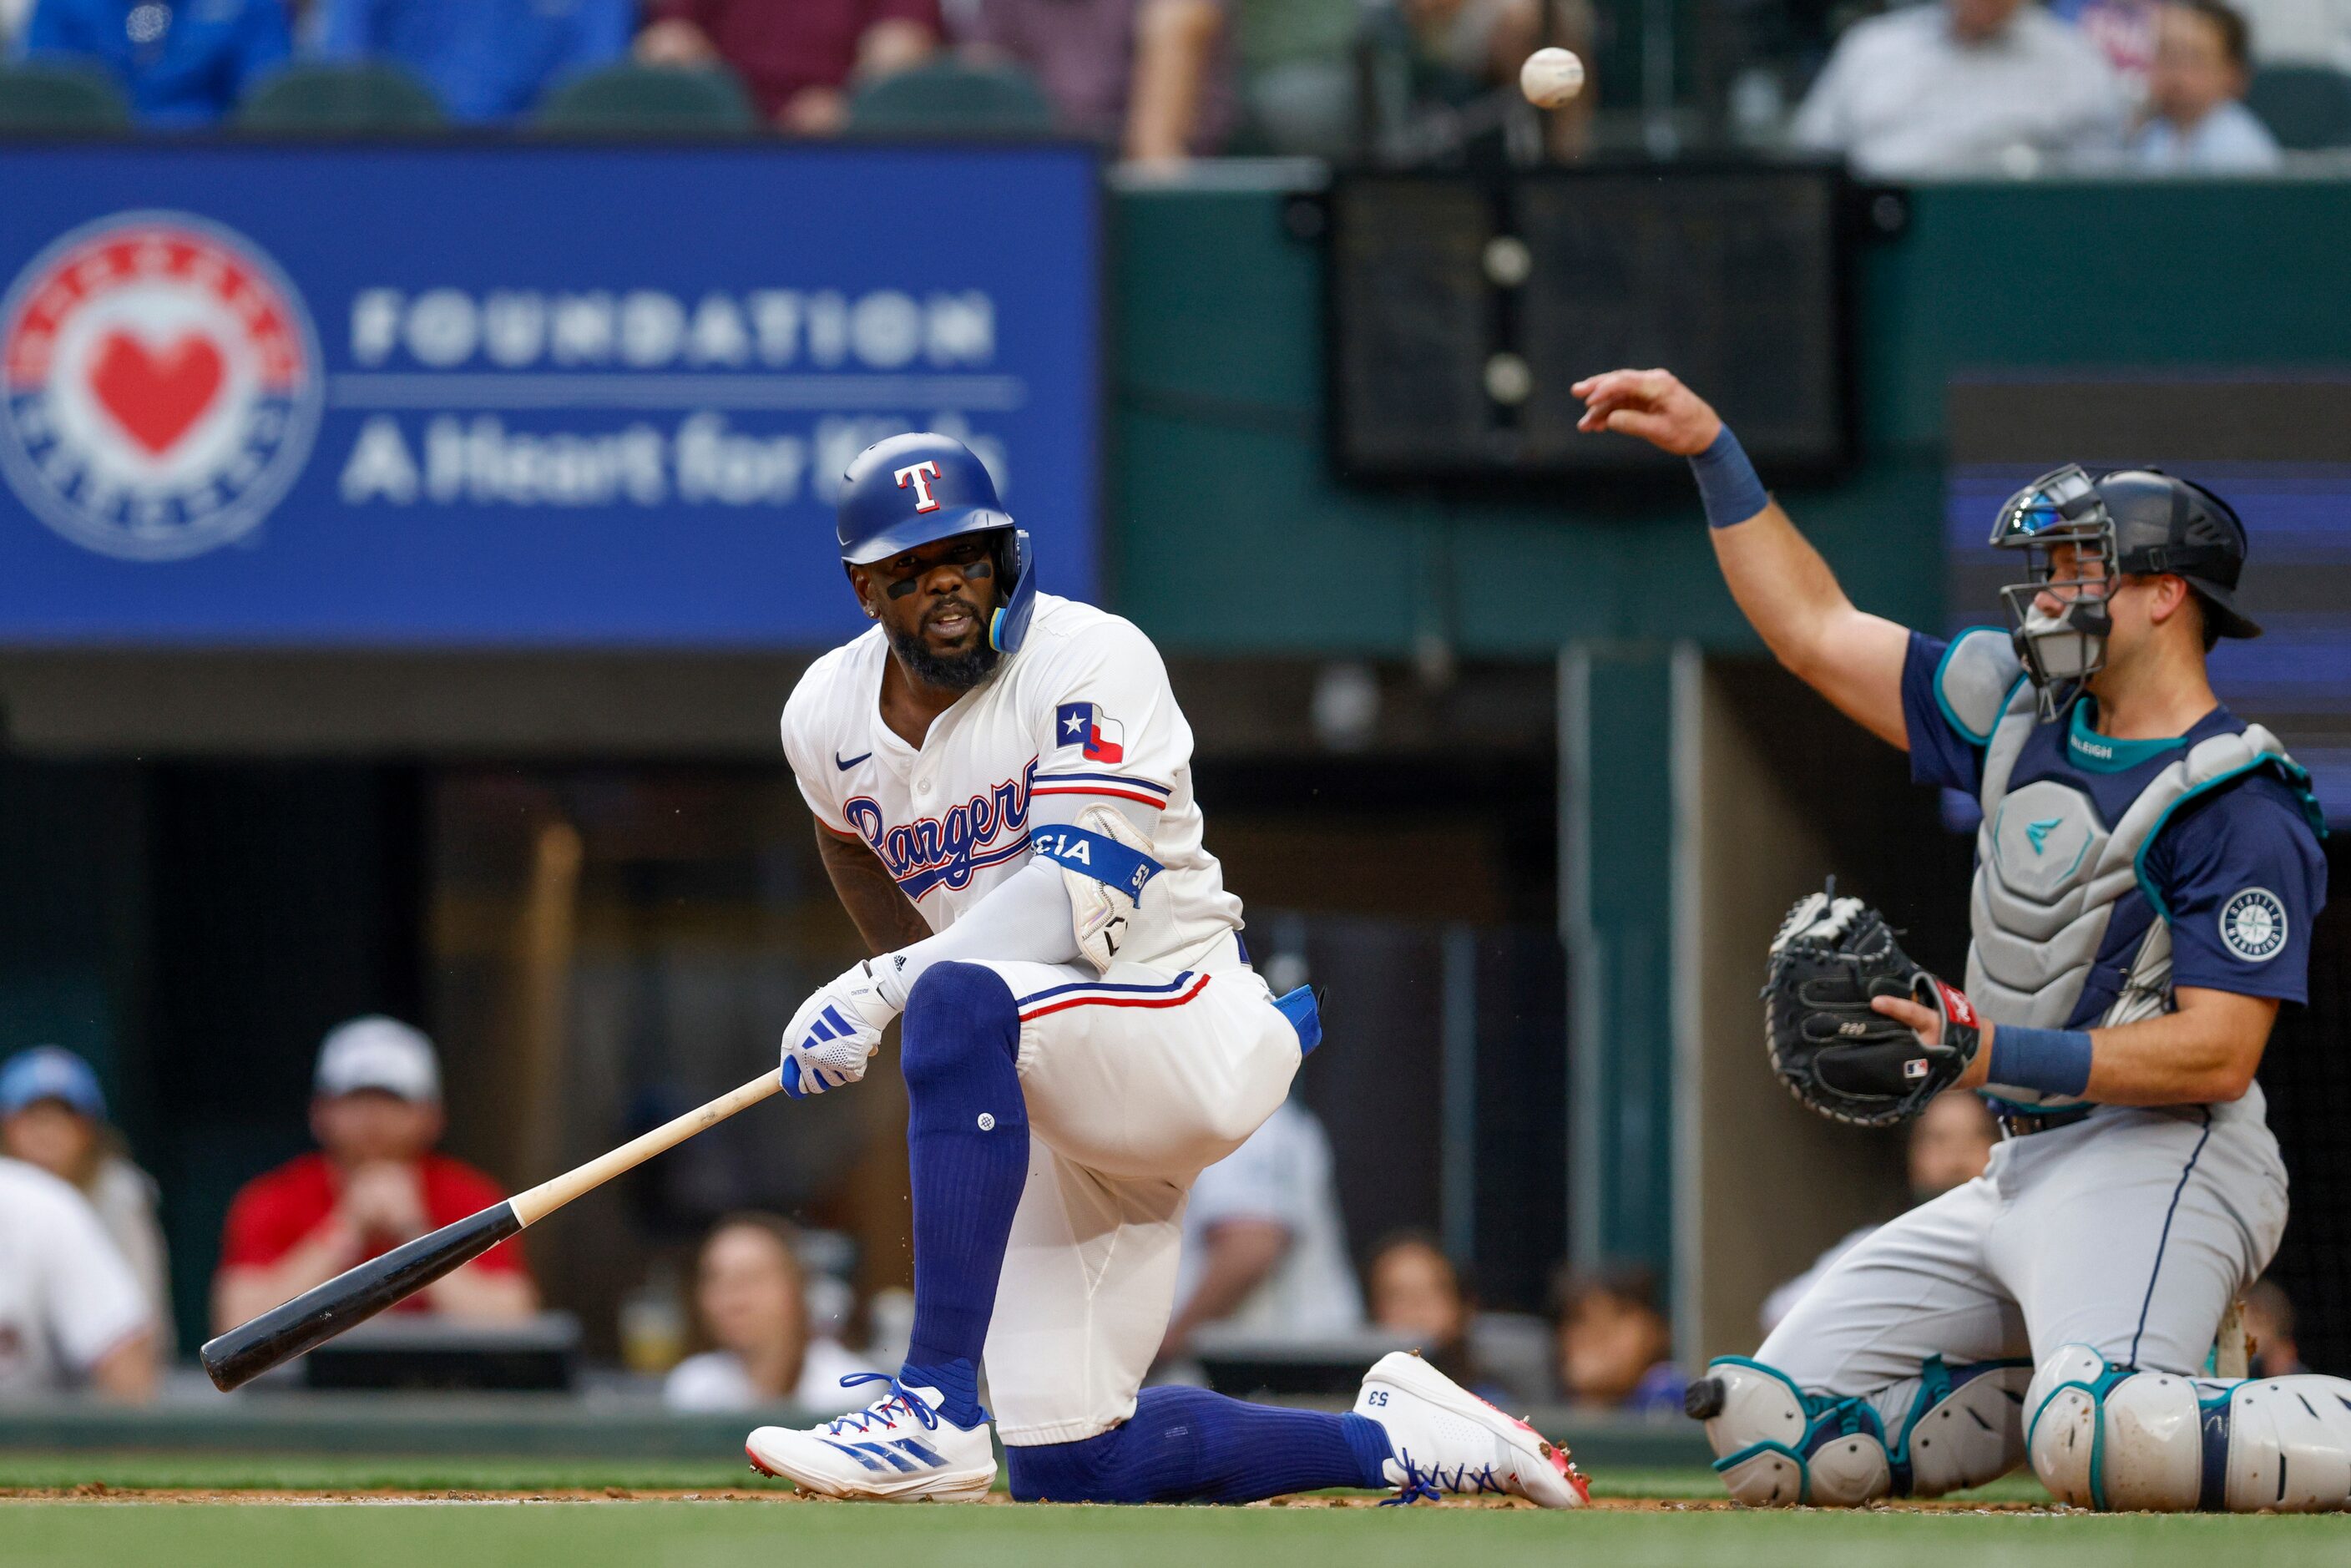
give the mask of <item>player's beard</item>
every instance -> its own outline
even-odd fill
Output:
[[[977,687],[993,673],[1002,656],[982,633],[967,651],[943,655],[931,650],[920,631],[905,632],[892,630],[889,634],[893,650],[909,673],[926,685],[964,693]]]

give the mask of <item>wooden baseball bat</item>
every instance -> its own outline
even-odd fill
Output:
[[[444,1276],[583,1194],[780,1091],[780,1073],[774,1070],[567,1173],[370,1260],[205,1343],[199,1360],[215,1385],[225,1392],[316,1346]]]

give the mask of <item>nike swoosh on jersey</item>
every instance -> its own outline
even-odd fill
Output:
[[[846,772],[871,758],[873,753],[870,751],[853,758],[843,760],[836,750],[835,758],[837,769]]]

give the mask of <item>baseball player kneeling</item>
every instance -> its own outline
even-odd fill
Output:
[[[2235,1381],[2201,1376],[2223,1312],[2271,1260],[2287,1218],[2286,1178],[2254,1075],[2280,1002],[2304,1000],[2308,933],[2325,895],[2319,820],[2305,776],[2269,734],[2218,705],[2204,664],[2215,638],[2259,634],[2234,600],[2248,541],[2235,513],[2202,486],[2154,471],[2049,473],[2001,508],[1991,543],[2020,553],[2023,580],[2003,591],[2013,630],[1976,629],[1945,643],[1857,611],[1779,507],[1715,413],[1666,371],[1616,371],[1579,383],[1586,430],[1618,430],[1690,458],[1730,591],[1777,658],[1866,729],[1909,752],[1915,779],[1970,791],[1982,804],[1964,992],[1916,969],[1873,912],[1829,894],[1799,904],[1772,947],[1769,1027],[1775,1067],[1802,1100],[1848,1121],[1898,1121],[1949,1086],[1981,1090],[2006,1132],[1985,1176],[1886,1225],[1830,1268],[1752,1356],[1719,1359],[1689,1391],[1733,1497],[1748,1503],[1851,1504],[1980,1485],[2025,1460],[2061,1500],[2108,1510],[2341,1510],[2351,1500],[2351,1383],[2314,1375]]]
[[[843,476],[838,539],[852,587],[875,628],[814,664],[786,706],[782,737],[837,892],[876,955],[810,997],[783,1039],[783,1088],[808,1096],[856,1082],[891,1020],[901,1019],[912,1181],[915,1315],[907,1363],[864,1410],[807,1430],[760,1427],[747,1441],[757,1467],[831,1497],[959,1500],[984,1497],[997,1476],[990,1423],[1004,1439],[1014,1496],[1067,1501],[1246,1501],[1305,1489],[1397,1487],[1405,1500],[1450,1492],[1510,1492],[1557,1508],[1583,1501],[1583,1482],[1562,1452],[1412,1355],[1388,1355],[1369,1370],[1352,1415],[1260,1407],[1188,1387],[1138,1390],[1173,1311],[1183,1209],[1195,1176],[1239,1146],[1279,1105],[1321,1030],[1310,992],[1273,998],[1241,945],[1241,912],[1207,849],[1189,767],[1192,737],[1155,648],[1127,621],[1038,591],[1030,549],[976,455],[949,437],[913,433],[869,447]],[[977,1399],[984,1362],[994,1416]]]

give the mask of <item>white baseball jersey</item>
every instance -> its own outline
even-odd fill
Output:
[[[151,1308],[133,1273],[86,1200],[68,1184],[29,1164],[0,1157],[0,1397],[44,1394],[65,1386],[151,1322]]]
[[[1155,649],[1130,622],[1078,602],[1040,594],[1026,638],[991,677],[934,720],[920,748],[908,746],[882,722],[879,695],[889,648],[878,627],[811,665],[784,710],[783,742],[811,810],[829,831],[868,845],[935,931],[945,929],[1029,860],[1032,802],[1041,822],[1068,822],[1090,800],[1119,801],[1150,815],[1159,873],[1112,967],[983,958],[1010,991],[1020,1023],[1017,1066],[1031,1134],[1029,1169],[1004,1260],[984,1358],[998,1433],[1011,1446],[1082,1441],[1128,1420],[1173,1309],[1186,1199],[1196,1174],[1238,1149],[1282,1102],[1301,1059],[1301,1039],[1239,949],[1240,909],[1205,848],[1189,766],[1193,740]]]
[[[944,929],[1029,858],[1029,802],[1042,797],[1100,797],[1139,804],[1154,812],[1154,856],[1165,868],[1152,888],[1168,913],[1136,934],[1146,945],[1120,955],[1134,963],[1181,965],[1242,925],[1239,902],[1224,890],[1218,862],[1207,852],[1189,767],[1193,739],[1155,647],[1126,620],[1076,601],[1040,593],[1027,636],[992,677],[935,719],[919,750],[893,732],[880,716],[880,694],[889,645],[879,626],[815,662],[793,691],[781,720],[784,747],[811,811],[829,831],[867,843],[935,931]]]

